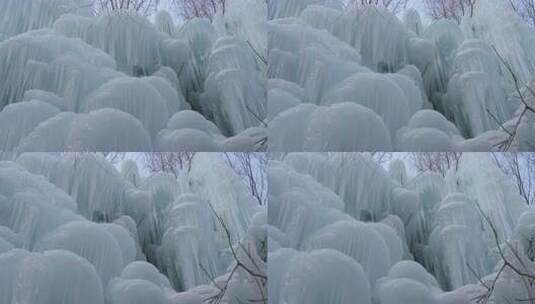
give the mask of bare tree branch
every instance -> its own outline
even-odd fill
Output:
[[[132,10],[137,12],[145,16],[147,16],[151,14],[157,10],[160,0],[99,0],[95,4],[96,6],[95,10],[97,14],[109,13],[110,11],[119,10]]]
[[[268,161],[266,155],[263,153],[248,153],[239,152],[235,153],[224,153],[225,158],[229,166],[241,177],[245,180],[252,194],[260,205],[265,205],[267,198],[267,185],[266,174]]]
[[[256,270],[250,269],[240,258],[232,243],[231,235],[226,224],[220,216],[216,212],[210,201],[208,204],[213,214],[225,232],[226,238],[235,263],[230,273],[227,277],[223,286],[218,286],[213,278],[210,278],[215,286],[220,291],[202,301],[212,304],[220,304],[228,290],[228,287],[234,275],[240,268],[252,277],[256,285],[261,296],[261,299],[248,299],[247,302],[252,303],[262,303],[267,304],[267,275],[264,270],[257,266],[251,254],[249,249],[245,248],[241,242],[239,245],[253,265],[255,266]],[[235,298],[237,302],[242,303],[241,299]]]
[[[167,172],[172,174],[177,178],[179,173],[182,170],[191,170],[191,163],[196,152],[151,152],[149,153],[144,153],[144,161],[146,165],[150,172]]]
[[[398,13],[404,9],[405,9],[408,3],[408,0],[350,0],[347,4],[347,8],[351,9],[366,6],[381,6],[386,8],[393,12],[394,14]]]
[[[428,171],[440,173],[443,177],[450,168],[458,169],[459,162],[463,152],[429,152],[427,153],[411,153],[410,155],[414,165],[418,172],[423,172]]]
[[[226,5],[226,0],[173,0],[173,4],[176,9],[177,13],[183,18],[187,20],[194,18],[207,18],[212,20],[215,15],[219,12],[224,14]]]

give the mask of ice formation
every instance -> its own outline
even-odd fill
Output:
[[[8,0],[0,4],[0,78],[5,79],[0,86],[0,123],[3,127],[1,136],[1,151],[33,152],[54,151],[248,151],[265,150],[267,144],[265,131],[267,110],[265,83],[267,42],[266,37],[267,4],[259,0],[232,0],[226,6],[227,15],[217,15],[214,21],[195,18],[176,28],[168,12],[162,11],[156,15],[154,24],[136,12],[118,10],[95,16],[88,0],[32,0],[16,1]],[[183,124],[179,130],[171,120],[175,115],[192,109],[201,115],[202,120],[215,124],[217,132],[207,132],[196,129],[195,125]]]
[[[424,24],[417,10],[409,10],[397,16],[385,8],[370,6],[348,9],[343,0],[272,1],[269,8],[268,37],[269,42],[268,63],[268,120],[271,151],[467,151],[485,151],[505,149],[528,151],[533,149],[534,132],[533,113],[529,112],[520,119],[520,114],[524,108],[510,72],[507,68],[509,64],[519,80],[519,88],[526,99],[530,99],[532,93],[527,88],[535,76],[534,53],[535,31],[520,19],[505,0],[478,1],[473,16],[464,18],[460,25],[450,20],[439,20],[429,24]],[[322,107],[354,103],[368,110],[330,110]],[[362,128],[357,122],[367,125],[372,127]],[[319,116],[310,113],[325,112]]]
[[[511,262],[531,274],[534,269],[532,247],[534,210],[524,203],[516,188],[496,165],[489,154],[463,153],[457,170],[450,169],[445,177],[435,173],[408,174],[403,160],[392,160],[387,168],[377,164],[367,153],[292,153],[275,157],[270,163],[268,177],[270,187],[268,223],[270,299],[277,303],[301,303],[301,298],[313,303],[441,304],[447,303],[464,304],[475,303],[474,299],[488,291],[481,282],[488,285],[497,276],[496,289],[489,297],[495,303],[506,303],[521,295],[529,298],[534,291],[522,283],[522,278],[509,267],[502,273],[497,270],[504,264],[498,251],[498,245]],[[491,227],[495,228],[497,240]]]
[[[177,177],[171,174],[159,173],[149,175],[141,174],[135,162],[130,160],[123,163],[120,170],[99,154],[73,153],[24,153],[0,164],[0,304],[24,303],[57,304],[82,303],[145,304],[200,303],[219,294],[222,285],[228,288],[220,303],[233,303],[234,299],[266,298],[266,286],[257,286],[258,282],[247,270],[264,276],[267,270],[266,209],[258,205],[242,179],[229,166],[222,155],[214,153],[196,154],[192,161],[191,171],[184,170]],[[249,268],[237,267],[238,262]]]

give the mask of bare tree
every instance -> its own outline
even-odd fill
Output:
[[[125,158],[126,154],[125,152],[101,152],[105,159],[112,164],[115,164]]]
[[[446,173],[450,168],[458,169],[459,162],[463,152],[431,152],[423,153],[415,152],[410,154],[410,157],[413,161],[414,165],[418,172],[423,172],[430,171],[439,173],[444,177]]]
[[[244,153],[240,152],[238,153],[224,153],[227,162],[232,169],[241,177],[246,181],[250,189],[251,193],[256,199],[260,205],[264,205],[267,198],[267,194],[266,173],[268,161],[265,153]]]
[[[535,27],[535,0],[508,0],[511,6],[530,26]]]
[[[217,304],[221,303],[227,293],[231,281],[233,277],[238,271],[242,271],[244,275],[249,276],[253,281],[261,298],[255,299],[235,299],[237,303],[260,303],[267,304],[268,300],[267,295],[267,282],[268,278],[266,272],[265,266],[267,262],[267,239],[258,240],[260,244],[255,245],[256,248],[247,247],[241,242],[237,243],[239,248],[235,249],[232,243],[231,235],[227,226],[223,219],[218,215],[210,202],[208,202],[210,209],[225,233],[227,242],[234,260],[232,268],[229,274],[222,284],[215,281],[205,269],[201,263],[200,266],[201,268],[210,279],[212,283],[219,291],[203,300],[204,303]]]
[[[492,153],[493,157],[497,164],[503,171],[506,174],[512,178],[516,186],[519,193],[528,205],[531,205],[535,203],[535,153]]]
[[[390,152],[371,152],[370,154],[378,164],[382,164],[392,159],[392,153]]]
[[[504,127],[502,123],[498,121],[492,113],[488,112],[489,114],[494,120],[508,136],[502,141],[496,144],[500,151],[508,151],[511,147],[517,138],[519,128],[524,118],[528,116],[528,114],[535,114],[535,108],[529,101],[530,98],[535,98],[535,90],[531,88],[529,84],[525,83],[518,77],[510,63],[506,61],[504,57],[500,54],[493,44],[492,48],[504,67],[509,73],[513,81],[516,96],[520,99],[522,109],[512,129]]]
[[[191,163],[194,156],[196,152],[151,152],[149,153],[145,153],[143,158],[146,165],[150,172],[166,172],[171,173],[177,178],[179,173],[182,170],[191,170]]]
[[[408,1],[409,0],[350,0],[348,4],[347,5],[348,8],[359,8],[359,7],[372,5],[373,6],[381,6],[386,8],[393,12],[395,14],[401,11],[406,8]]]
[[[225,13],[225,5],[226,0],[173,0],[173,3],[178,12],[180,16],[187,20],[194,18],[207,18],[211,20],[218,12]]]
[[[515,246],[508,240],[504,240],[503,246],[500,242],[498,231],[492,221],[490,216],[484,213],[480,205],[475,203],[486,223],[490,227],[500,258],[500,267],[491,283],[485,283],[481,277],[468,265],[469,268],[478,279],[480,283],[486,290],[480,295],[472,299],[476,303],[487,304],[492,297],[497,283],[501,276],[508,272],[508,280],[511,281],[511,276],[517,276],[522,282],[526,288],[528,295],[527,299],[516,298],[515,303],[535,303],[535,298],[533,286],[535,285],[535,274],[526,266],[521,254]],[[530,242],[531,248],[526,248],[528,252],[533,250],[533,241],[531,238]],[[504,298],[508,303],[512,303],[508,299]]]
[[[460,22],[464,16],[468,16],[472,17],[475,11],[475,5],[478,0],[424,0],[423,3],[425,8],[433,19],[452,19],[460,23]],[[535,28],[535,0],[508,0],[509,4],[514,11],[531,26]]]
[[[478,0],[424,0],[423,3],[425,8],[433,19],[452,19],[460,23],[463,17],[468,16],[472,17],[474,13],[475,5]]]
[[[152,14],[158,7],[160,0],[96,0],[96,10],[97,14],[100,14],[112,11],[119,10],[133,10],[145,16]]]

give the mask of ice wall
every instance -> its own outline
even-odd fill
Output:
[[[444,177],[437,173],[428,172],[408,176],[402,160],[391,161],[389,174],[365,153],[289,153],[271,161],[268,178],[270,186],[268,225],[270,290],[270,299],[290,301],[311,295],[327,303],[353,303],[361,301],[384,304],[445,303],[471,303],[472,299],[486,290],[479,278],[488,284],[498,275],[497,286],[501,286],[491,298],[497,302],[500,295],[508,299],[514,294],[530,294],[514,271],[495,273],[503,264],[499,250],[521,267],[533,268],[533,254],[529,251],[533,227],[529,224],[534,212],[523,203],[510,179],[503,174],[488,154],[464,153],[457,169],[453,168]],[[346,287],[342,281],[315,283],[330,275],[330,270],[321,268],[326,262],[310,261],[311,257],[330,255],[330,251],[340,253],[359,265],[370,289],[369,295],[350,300],[345,298],[355,287]],[[340,259],[330,267],[353,267]],[[299,289],[288,289],[289,282],[298,282]],[[325,275],[319,279],[306,271],[319,272]],[[489,220],[497,231],[496,241]],[[510,246],[504,245],[507,239]],[[338,270],[340,275],[346,272]]]
[[[391,199],[392,183],[385,170],[381,167],[367,154],[340,153],[329,156],[325,156],[321,154],[295,153],[287,156],[284,161],[292,167],[298,172],[311,175],[322,184],[327,187],[340,196],[345,204],[344,211],[357,219],[366,220],[364,221],[380,219],[390,212],[391,204]],[[370,183],[376,186],[369,188]]]
[[[267,6],[264,1],[235,0],[228,3],[226,9],[228,14],[216,16],[213,22],[206,19],[194,18],[179,28],[175,28],[167,12],[160,12],[153,23],[135,11],[115,10],[95,16],[91,6],[86,0],[75,1],[55,0],[51,1],[37,0],[10,1],[2,2],[2,30],[0,36],[0,77],[7,79],[0,86],[0,123],[6,125],[0,141],[3,151],[177,151],[253,151],[266,149],[265,120],[267,111],[265,81],[267,42],[265,38]],[[201,113],[205,119],[216,124],[218,129],[217,136],[193,131],[196,126],[187,126],[177,130],[166,126],[174,114],[191,109]],[[55,107],[59,112],[52,116],[55,110],[42,108],[40,101]],[[31,101],[31,105],[6,107],[10,104]],[[41,109],[43,114],[35,116]]]
[[[0,32],[0,41],[8,38],[12,36],[32,30],[50,27],[57,18],[64,13],[68,13],[86,16],[92,14],[91,5],[92,1],[88,0],[22,0],[7,0],[2,2],[0,9],[1,13],[0,18],[2,21],[0,28],[3,28]]]
[[[267,297],[267,263],[266,208],[258,206],[242,179],[235,174],[220,154],[197,155],[190,171],[185,169],[178,176],[162,172],[142,177],[133,161],[124,161],[121,172],[101,155],[92,153],[61,154],[57,153],[24,153],[16,157],[16,162],[8,161],[0,162],[0,293],[1,303],[41,303],[45,304],[68,303],[163,303],[199,303],[217,294],[225,283],[228,289],[221,303],[232,303],[233,299],[263,298]],[[258,281],[249,271],[256,273],[262,280]]]
[[[252,216],[252,215],[258,211],[258,206],[243,180],[235,174],[223,158],[218,154],[203,153],[196,154],[193,160],[190,175],[190,186],[192,190],[213,207],[215,213],[219,215],[226,224],[232,233],[231,235],[233,242],[239,240],[244,236]],[[220,233],[218,238],[220,242],[226,243],[226,236]]]
[[[524,87],[532,81],[533,71],[530,47],[535,33],[501,0],[478,3],[473,16],[464,18],[460,25],[451,20],[439,20],[424,26],[416,9],[406,12],[403,21],[386,9],[374,6],[360,6],[354,9],[343,8],[343,1],[274,1],[269,10],[268,37],[270,48],[268,54],[268,123],[274,151],[367,151],[382,150],[431,152],[438,151],[488,151],[502,149],[510,134],[519,126],[508,150],[530,150],[533,121],[530,113],[520,121],[518,116],[524,109],[507,68],[509,64],[518,76],[523,94],[530,97],[530,92]],[[356,103],[371,111],[351,110],[344,104],[345,111],[321,108],[316,109],[308,104],[333,107],[348,102]],[[353,121],[364,121],[374,128],[362,128]],[[323,118],[321,123],[316,121],[319,115]],[[352,129],[351,134],[342,130]],[[495,22],[502,19],[508,22]]]

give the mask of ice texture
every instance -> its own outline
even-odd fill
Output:
[[[370,287],[362,267],[349,257],[335,250],[328,249],[316,250],[306,253],[298,252],[287,249],[281,249],[270,255],[269,276],[275,283],[270,285],[270,301],[286,303],[298,303],[302,301],[309,303],[318,303],[340,304],[347,303],[370,304]],[[331,284],[334,277],[339,278],[339,284]],[[278,282],[285,282],[279,286]]]
[[[268,110],[267,118],[272,151],[309,151],[313,152],[362,151],[492,151],[506,148],[513,151],[532,151],[534,119],[530,112],[520,118],[524,106],[517,90],[522,92],[525,100],[531,98],[530,87],[534,76],[533,51],[534,31],[510,8],[510,4],[503,0],[484,1],[475,6],[473,15],[464,17],[460,23],[443,19],[426,24],[417,9],[411,9],[396,15],[384,7],[367,5],[349,6],[343,1],[315,0],[297,0],[293,1],[272,1],[268,14]],[[310,105],[331,106],[349,102],[356,103],[371,111],[336,112],[322,109],[322,123],[318,123]],[[519,84],[517,89],[508,67],[514,72]],[[360,128],[355,121],[374,126],[369,128]],[[387,134],[381,129],[381,123],[387,128]]]
[[[512,262],[529,271],[535,268],[529,240],[535,234],[533,209],[523,202],[515,186],[496,165],[490,154],[463,153],[457,168],[452,168],[443,175],[431,172],[415,173],[406,169],[403,159],[396,159],[381,167],[368,153],[294,153],[275,155],[270,162],[268,176],[270,188],[268,220],[270,299],[292,303],[300,303],[299,299],[311,297],[310,302],[321,298],[321,303],[438,304],[449,303],[468,304],[476,296],[486,291],[484,284],[490,283],[497,275],[496,290],[489,298],[497,303],[508,303],[515,295],[531,296],[531,290],[521,283],[523,279],[511,269],[497,273],[503,262],[499,253],[499,247]],[[364,288],[360,279],[354,278],[355,285],[347,286],[342,278],[354,262],[360,267],[353,274],[362,274],[368,288]],[[347,298],[354,291],[359,291],[359,298]],[[451,131],[449,123],[440,126]],[[334,258],[335,251],[341,258]],[[424,115],[435,115],[433,111]]]
[[[200,303],[218,293],[223,283],[229,287],[223,299],[229,304],[234,299],[265,298],[267,286],[260,286],[253,276],[242,265],[261,275],[266,275],[267,267],[266,207],[260,207],[243,179],[232,170],[221,153],[197,153],[193,159],[190,170],[183,170],[177,174],[141,172],[135,161],[129,160],[113,166],[101,153],[24,153],[14,156],[12,161],[0,161],[0,274],[0,303],[40,303],[44,304],[69,303]],[[228,229],[229,239],[224,229]]]
[[[76,151],[250,151],[265,150],[267,146],[266,124],[267,108],[266,94],[267,46],[266,34],[267,4],[260,0],[233,0],[226,5],[226,15],[218,14],[213,21],[196,17],[177,27],[168,12],[162,10],[154,17],[154,21],[132,10],[112,10],[96,15],[89,0],[36,0],[10,1],[1,2],[2,20],[0,34],[0,78],[5,79],[0,86],[0,124],[4,132],[0,135],[1,151]],[[206,121],[215,124],[217,131],[213,134],[200,134],[194,125],[185,125],[179,129],[167,126],[174,115],[190,109],[201,114]]]
[[[93,266],[85,259],[69,251],[61,250],[53,250],[42,253],[32,253],[19,249],[15,249],[0,255],[0,262],[5,276],[2,282],[2,303],[40,303],[44,304],[57,303],[88,303],[103,304],[104,300],[102,283]]]

